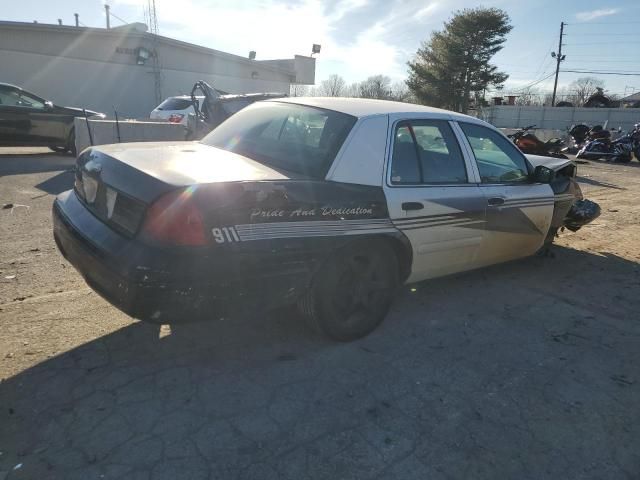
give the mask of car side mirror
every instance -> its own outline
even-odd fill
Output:
[[[532,181],[536,183],[545,183],[547,184],[552,182],[555,177],[555,171],[543,165],[536,166],[532,175]]]
[[[53,109],[54,106],[52,102],[50,101],[45,101],[44,104],[44,108],[47,110]]]

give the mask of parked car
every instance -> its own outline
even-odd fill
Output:
[[[288,97],[285,93],[256,93],[234,94],[226,94],[210,86],[207,82],[200,80],[194,84],[191,93],[192,105],[194,105],[194,115],[189,115],[187,125],[187,139],[192,140],[197,140],[202,138],[211,131],[232,115],[249,105],[258,101]],[[202,93],[202,101],[197,100],[196,92]]]
[[[187,124],[188,115],[195,113],[191,97],[188,95],[182,95],[180,96],[173,96],[166,99],[150,113],[150,118],[155,119],[166,120],[173,123]],[[196,96],[195,98],[199,103],[205,98],[202,96]]]
[[[351,340],[370,333],[385,317],[399,285],[529,256],[551,242],[561,226],[576,230],[599,214],[598,206],[582,199],[573,161],[524,155],[500,131],[476,118],[423,106],[375,100],[327,98],[290,98],[253,103],[228,119],[199,142],[174,142],[96,146],[85,150],[77,160],[75,188],[60,195],[53,205],[54,236],[59,249],[99,294],[132,317],[158,323],[178,323],[188,320],[217,318],[238,304],[277,305],[295,303],[314,326],[333,339]]]
[[[70,152],[75,154],[75,144],[74,117],[85,116],[81,108],[59,106],[19,87],[4,83],[0,83],[0,146],[47,146],[52,150],[58,152]],[[104,118],[104,114],[86,109],[87,116]]]

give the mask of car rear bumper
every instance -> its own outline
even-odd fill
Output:
[[[227,255],[213,255],[208,251],[195,249],[177,254],[145,245],[119,234],[95,217],[77,198],[72,190],[58,196],[53,205],[54,240],[62,254],[84,278],[89,286],[118,309],[135,318],[158,323],[175,323],[198,320],[213,319],[228,315],[240,308],[285,304],[297,296],[299,287],[306,287],[310,271],[304,266],[293,269],[284,268],[280,271],[249,271]]]

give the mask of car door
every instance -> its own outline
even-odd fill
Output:
[[[0,141],[5,144],[12,145],[57,145],[66,141],[64,134],[64,124],[61,117],[51,105],[47,106],[44,100],[19,88],[7,86],[3,86],[0,95],[0,101],[2,101],[2,110],[0,114]]]
[[[384,189],[392,222],[406,235],[412,245],[413,255],[412,271],[409,281],[416,281],[474,268],[483,235],[485,210],[485,199],[478,186],[470,181],[468,161],[463,154],[449,120],[444,117],[436,119],[413,118],[397,120],[392,126]]]
[[[464,136],[462,143],[475,160],[473,167],[477,169],[477,174],[480,181],[479,187],[486,201],[486,232],[479,255],[479,262],[485,265],[509,260],[533,254],[541,247],[548,232],[553,214],[554,198],[552,188],[547,184],[533,183],[530,176],[532,170],[525,157],[506,137],[496,130],[475,123],[459,122],[459,127]]]
[[[17,104],[19,101],[18,89],[14,87],[6,85],[0,85],[0,144],[13,146],[18,145],[28,145],[28,141],[30,125],[28,113],[25,109],[21,109]]]

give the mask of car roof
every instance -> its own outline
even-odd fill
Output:
[[[0,86],[10,87],[22,90],[22,88],[18,86],[12,84],[0,82]]]
[[[165,99],[165,101],[171,99],[191,99],[191,96],[189,95],[176,95],[178,96],[174,96],[168,97]],[[201,99],[205,98],[203,97],[205,96],[197,95],[196,98]]]
[[[228,101],[236,99],[254,99],[258,100],[263,99],[278,99],[287,97],[286,93],[272,92],[267,92],[263,93],[257,93],[235,94],[228,94],[220,95],[219,100],[222,101]]]
[[[331,97],[291,97],[276,100],[279,102],[283,102],[322,108],[348,114],[359,118],[376,115],[399,113],[419,113],[446,114],[456,119],[465,120],[473,119],[474,121],[478,121],[473,117],[442,109],[421,105],[399,102],[384,100],[357,98]]]

